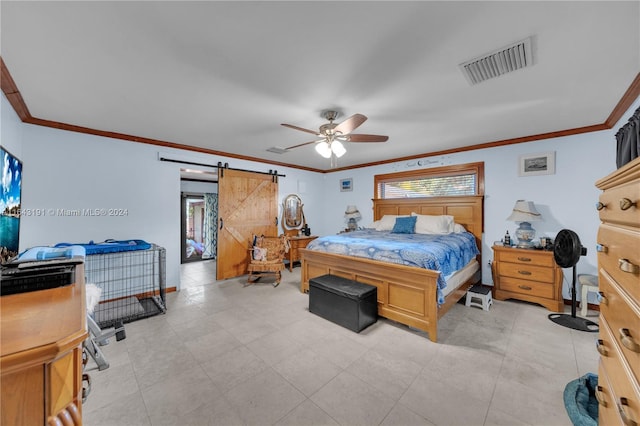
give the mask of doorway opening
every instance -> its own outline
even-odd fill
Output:
[[[182,263],[197,261],[203,260],[204,244],[204,195],[182,193],[182,198],[181,231],[182,235],[181,242],[181,253]]]

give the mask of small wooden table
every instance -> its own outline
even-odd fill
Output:
[[[306,236],[293,236],[289,237],[290,247],[288,253],[286,253],[285,257],[288,261],[289,271],[291,272],[293,268],[293,263],[301,261],[299,249],[303,249],[313,240],[317,238],[317,236]]]

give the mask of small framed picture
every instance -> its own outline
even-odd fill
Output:
[[[353,191],[353,178],[347,178],[345,179],[341,179],[340,182],[340,188],[341,192]]]
[[[555,174],[555,151],[550,152],[521,155],[519,158],[519,176],[531,176]]]

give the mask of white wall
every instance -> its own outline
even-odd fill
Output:
[[[2,94],[0,106],[0,113],[1,117],[0,122],[0,144],[12,154],[19,159],[22,160],[22,123],[7,99],[4,94]]]

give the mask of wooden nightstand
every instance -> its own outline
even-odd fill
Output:
[[[493,246],[494,258],[492,265],[492,269],[494,285],[494,298],[498,300],[505,300],[511,298],[539,304],[554,312],[564,312],[564,302],[562,298],[563,271],[556,263],[552,251],[522,249],[499,246]]]
[[[288,264],[290,272],[292,271],[294,262],[300,262],[300,254],[299,249],[305,248],[311,241],[317,238],[317,236],[293,236],[289,237],[290,247],[288,253],[285,254],[285,260],[288,260]]]

